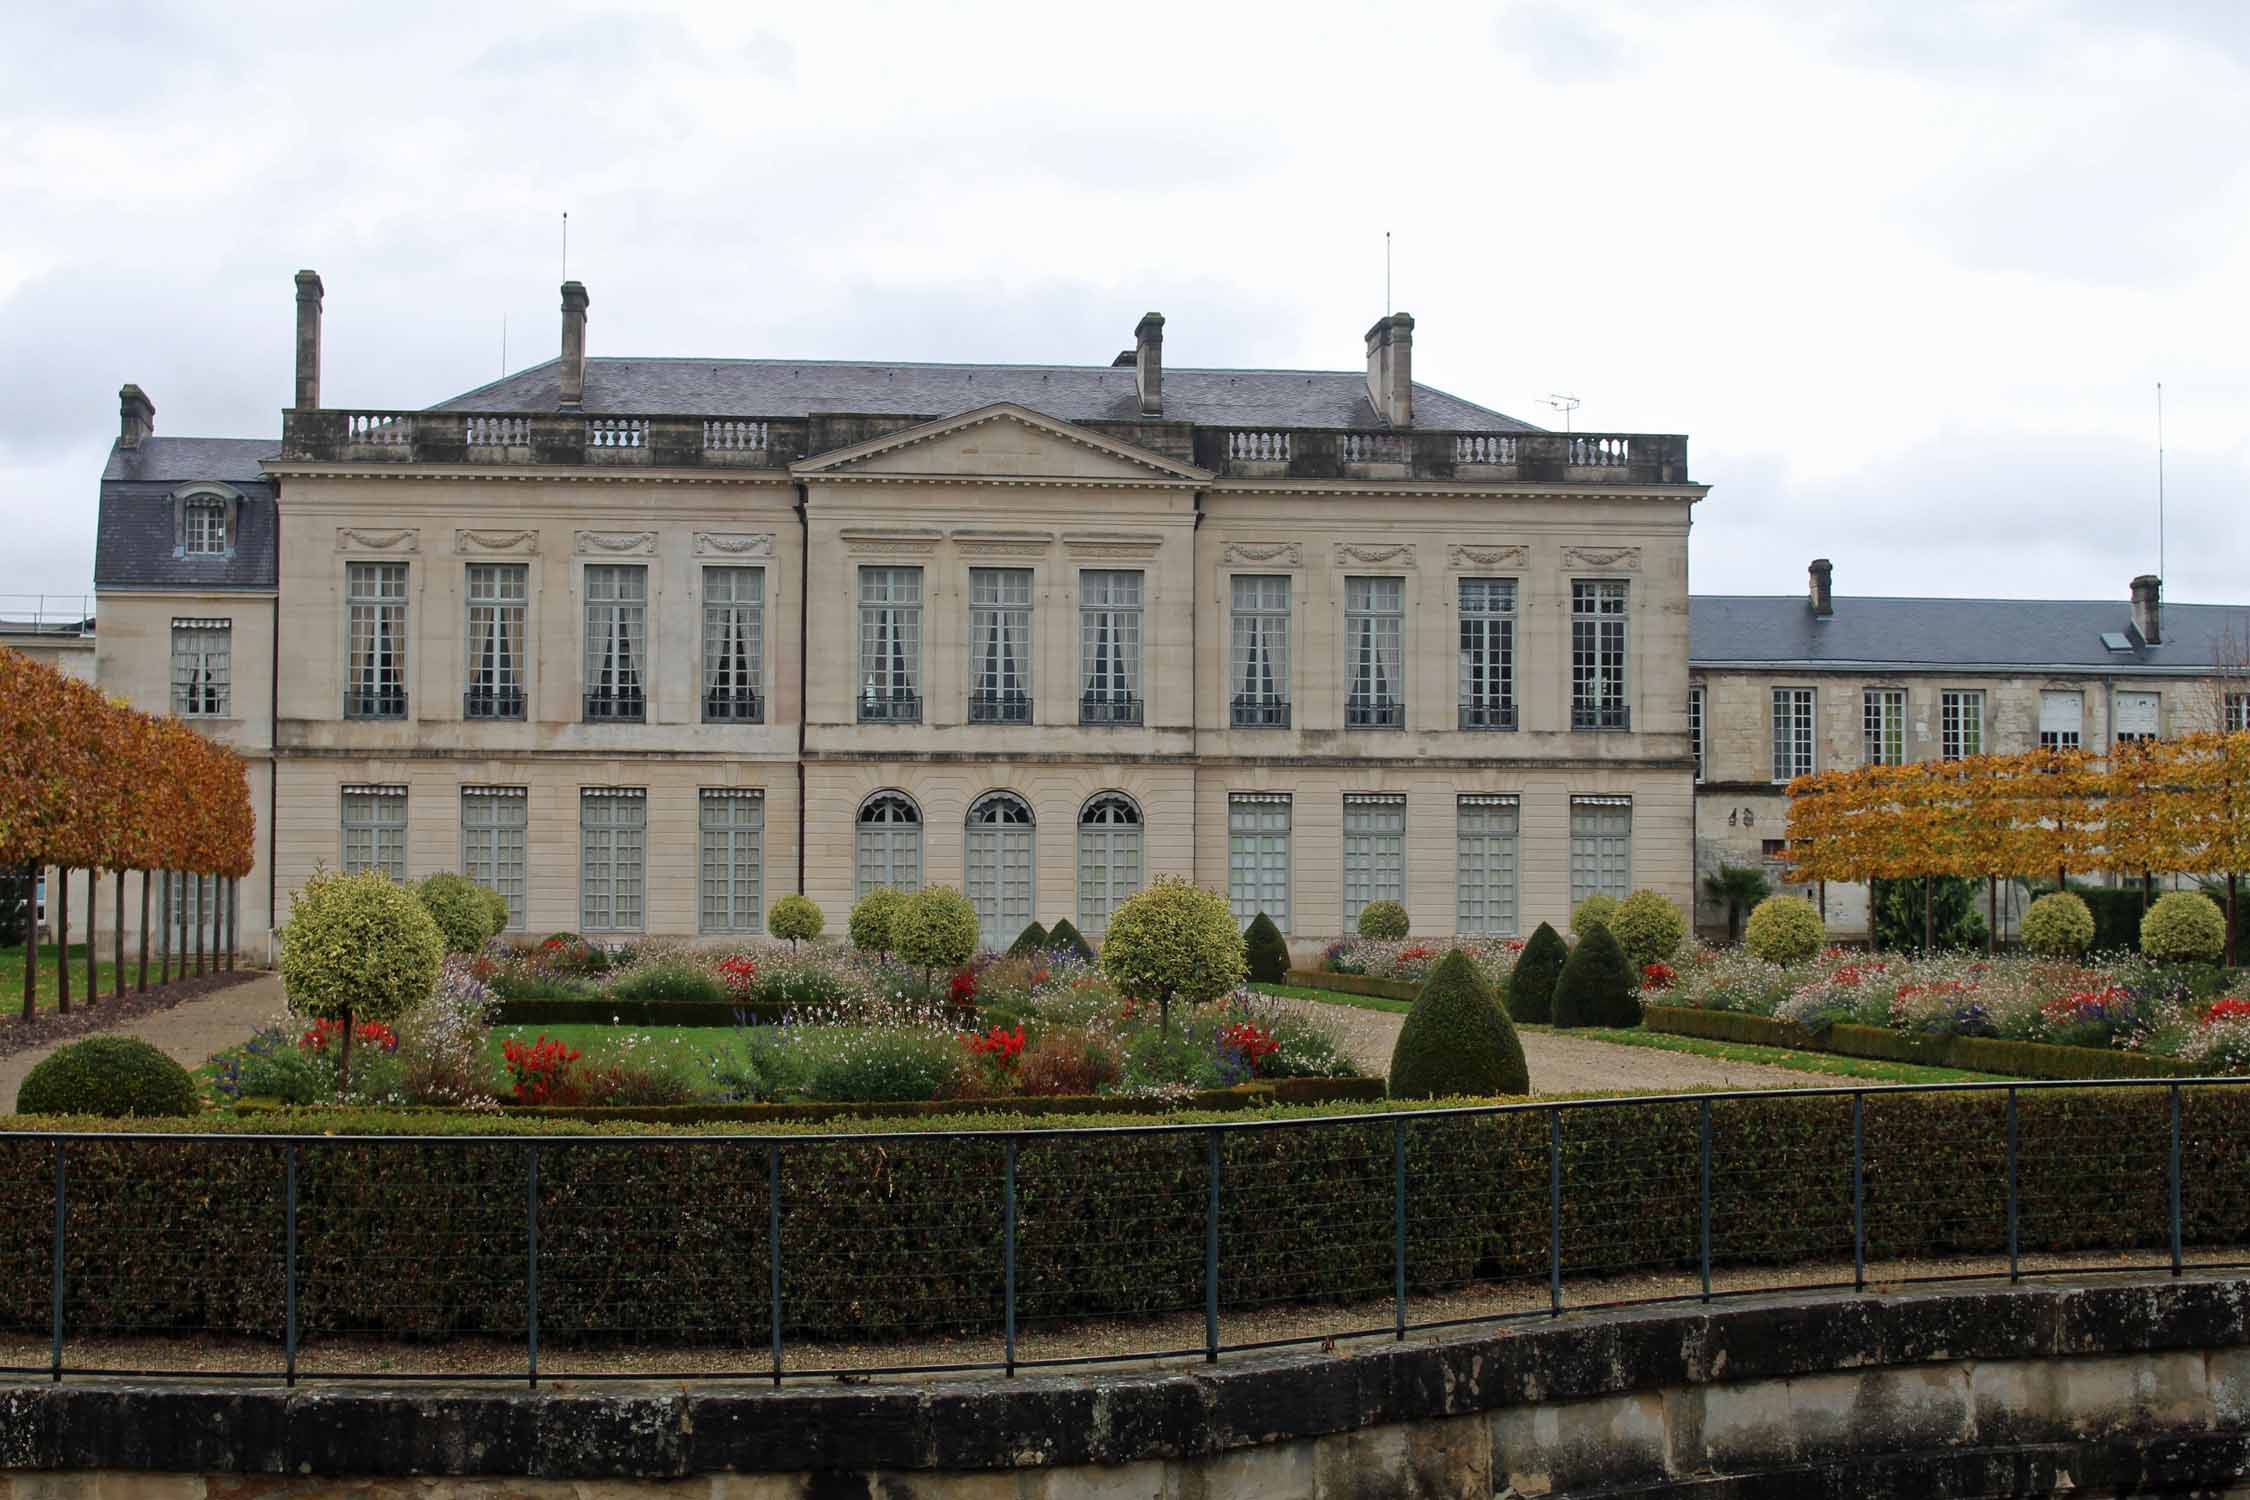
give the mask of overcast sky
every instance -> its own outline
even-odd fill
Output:
[[[1834,558],[1838,592],[2116,597],[2157,562],[2155,390],[2165,383],[2170,598],[2250,600],[2250,4],[2242,0],[1906,0],[1838,5],[1540,0],[1489,6],[1091,6],[414,4],[343,8],[229,3],[16,5],[0,17],[0,510],[10,522],[0,592],[88,589],[97,488],[124,380],[150,391],[160,434],[272,436],[290,396],[293,271],[315,266],[327,284],[327,403],[420,407],[495,376],[539,361],[556,352],[560,214],[570,211],[569,271],[591,289],[591,353],[1107,363],[1146,308],[1164,311],[1170,364],[1354,368],[1383,301],[1383,231],[1396,236],[1395,305],[1415,313],[1419,379],[1546,426],[1550,392],[1580,397],[1579,428],[1689,433],[1694,476],[1714,486],[1693,533],[1698,592],[1796,592],[1812,555]]]

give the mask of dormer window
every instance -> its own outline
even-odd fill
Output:
[[[186,501],[183,517],[183,552],[189,556],[223,556],[226,551],[226,505],[218,498],[197,498]]]

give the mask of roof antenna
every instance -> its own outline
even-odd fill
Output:
[[[2156,385],[2157,458],[2159,541],[2159,562],[2158,575],[2160,579],[2164,576],[2165,562],[2164,428],[2163,423],[2163,388],[2160,380]]]
[[[1575,395],[1551,394],[1543,402],[1564,415],[1566,433],[1571,432],[1571,414],[1583,404]]]

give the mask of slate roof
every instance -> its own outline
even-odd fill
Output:
[[[94,579],[97,588],[178,588],[202,590],[270,590],[277,587],[276,485],[262,474],[261,460],[279,457],[278,439],[149,437],[132,449],[114,445],[102,475]],[[234,553],[227,557],[178,557],[172,495],[179,485],[195,481],[217,481],[242,493]]]
[[[2022,668],[2077,672],[2204,672],[2222,663],[2222,637],[2231,625],[2237,654],[2250,645],[2250,606],[2164,603],[2161,614],[2163,645],[2147,647],[2132,628],[2132,606],[2124,599],[2100,601],[1835,597],[1832,617],[1817,618],[1803,595],[1789,596],[1695,596],[1690,599],[1691,666],[1766,665],[1843,668],[1932,669]],[[2122,634],[2130,649],[2112,652],[2101,640],[2104,633]]]
[[[1066,421],[1143,421],[1131,366],[937,364],[755,359],[589,358],[583,412],[599,415],[694,415],[784,418],[826,413],[944,417],[1006,400]],[[1367,397],[1363,371],[1164,369],[1162,419],[1235,427],[1321,427],[1387,430]],[[515,373],[431,407],[441,411],[544,412],[560,407],[559,359]],[[1413,388],[1416,427],[1492,432],[1540,431],[1538,427],[1418,383]]]

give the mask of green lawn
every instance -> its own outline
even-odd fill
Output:
[[[1260,982],[1249,987],[1258,992],[1279,997],[1308,1000],[1324,1003],[1403,1015],[1411,1011],[1413,1002],[1345,992]]]
[[[21,1018],[25,952],[21,944],[0,949],[0,1022]],[[57,992],[56,946],[49,942],[39,947],[37,1004],[42,1012],[55,1003]],[[85,943],[70,945],[70,992],[74,1006],[85,999]],[[113,993],[115,975],[112,965],[97,954],[97,983],[102,997]],[[127,970],[129,988],[132,980],[134,955],[129,950]]]
[[[739,1044],[732,1026],[698,1027],[642,1027],[574,1023],[570,1024],[494,1027],[488,1034],[488,1051],[497,1073],[507,1040],[519,1040],[529,1045],[542,1037],[562,1041],[581,1052],[588,1059],[617,1060],[628,1053],[627,1039],[633,1039],[628,1055],[655,1065],[685,1066],[701,1071],[704,1058],[735,1050]]]

